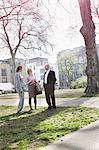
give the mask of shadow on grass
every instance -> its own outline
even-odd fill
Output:
[[[20,115],[14,114],[12,114],[5,116],[0,117],[0,150],[4,150],[17,149],[17,147],[18,146],[14,145],[15,149],[14,147],[13,149],[13,144],[15,144],[15,143],[20,144],[21,149],[23,149],[27,148],[27,145],[29,145],[33,143],[33,142],[37,145],[36,143],[40,141],[41,141],[42,145],[43,144],[45,140],[46,142],[45,146],[49,142],[47,138],[47,137],[42,136],[42,134],[45,134],[46,130],[41,130],[37,128],[38,125],[50,117],[59,113],[67,109],[65,108],[57,108],[57,110],[50,110],[52,111],[46,110],[45,108],[36,112],[37,111],[31,112],[26,112]],[[23,140],[27,142],[24,143],[22,146],[22,142]],[[41,135],[41,139],[37,138],[40,137],[37,135]],[[55,132],[55,130],[51,131],[54,132]],[[59,130],[63,130],[65,129],[61,129]],[[19,141],[21,143],[18,143]],[[71,109],[70,111],[72,111]]]
[[[95,92],[97,93],[93,93],[87,94],[88,93],[84,93],[79,97],[99,97],[99,92]]]
[[[59,137],[63,136],[67,133],[78,130],[80,127],[79,122],[77,125],[77,120],[74,120],[76,122],[72,125],[73,124],[69,125],[66,121],[65,123],[64,120],[66,116],[68,116],[70,114],[69,118],[71,118],[71,123],[75,115],[81,113],[83,116],[83,108],[77,107],[60,107],[55,110],[51,110],[49,111],[45,109],[47,108],[41,108],[38,110],[31,112],[26,112],[21,115],[12,114],[0,117],[0,150],[10,150],[14,149],[19,150],[24,150],[28,148],[28,150],[30,149],[37,150],[39,146],[45,146],[53,140],[54,140]],[[53,117],[55,122],[55,120],[59,120],[53,125]],[[87,107],[85,111],[87,115],[87,112],[88,111]],[[60,124],[62,121],[64,125]],[[58,114],[59,118],[57,116]],[[65,116],[64,118],[63,116],[65,115]]]
[[[85,95],[81,95],[80,98],[85,98],[90,97],[88,98],[93,97],[97,97],[97,95],[95,94],[88,94],[90,95],[86,94]]]

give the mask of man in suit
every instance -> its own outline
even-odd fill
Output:
[[[43,85],[44,85],[46,100],[48,105],[48,109],[53,109],[51,108],[56,109],[55,96],[54,92],[55,88],[55,84],[56,80],[55,73],[54,71],[50,70],[50,66],[48,64],[46,65],[45,66],[44,81]]]

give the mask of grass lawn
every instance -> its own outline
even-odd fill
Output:
[[[79,89],[56,89],[55,92],[55,97],[58,98],[73,98],[88,97],[99,97],[99,94],[88,95],[87,96],[84,92],[85,89],[81,88]],[[11,92],[10,94],[6,94],[0,95],[0,99],[5,100],[10,99],[8,100],[17,99],[19,98],[17,93],[13,93],[13,95]],[[38,98],[45,98],[44,90],[42,95],[38,95]],[[28,94],[26,91],[25,96],[25,98],[28,98]]]
[[[86,97],[99,97],[99,96],[98,92],[97,94],[91,94],[87,95],[89,94],[85,95],[87,94],[83,92],[86,90],[84,88],[80,88],[78,89],[56,89],[55,92],[55,97],[58,98],[73,98],[77,97],[75,98]],[[40,98],[44,98],[45,94],[44,96],[44,92],[43,94],[38,96]]]
[[[85,89],[57,89],[59,90],[55,90],[55,94],[57,98],[66,98],[79,97],[84,97],[86,94],[84,92]]]
[[[87,97],[99,97],[99,94],[98,93],[92,94],[87,95],[89,94],[86,95],[86,93],[84,93],[85,89],[84,88],[80,88],[78,89],[56,89],[55,92],[55,97],[58,98],[74,98]],[[45,96],[44,91],[42,95],[38,95],[39,98],[44,98]]]
[[[49,111],[45,108],[43,107],[39,107],[38,110],[33,110],[32,112],[28,112],[28,107],[24,107],[26,112],[20,115],[16,115],[15,112],[16,107],[4,106],[0,106],[0,150],[14,150],[12,149],[21,150],[36,150],[41,147],[45,146],[57,139],[69,133],[77,130],[89,124],[94,121],[99,119],[99,109],[95,109],[82,107],[67,107],[69,108],[62,107],[56,109],[58,110],[53,110]]]
[[[79,97],[83,97],[87,94],[84,93],[84,89],[56,89],[55,92],[55,97],[58,98],[66,98]],[[7,99],[16,99],[17,98],[18,100],[18,94],[16,93],[9,93],[11,94],[6,94],[0,95],[0,99],[6,100]],[[45,96],[44,90],[42,95],[38,95],[38,98],[44,98]],[[28,98],[28,93],[25,93],[25,98]]]

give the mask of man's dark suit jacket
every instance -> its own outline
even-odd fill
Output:
[[[47,78],[47,84],[55,84],[56,81],[55,72],[50,70]]]
[[[43,83],[43,85],[45,89],[46,93],[51,94],[54,92],[55,88],[55,86],[54,86],[56,81],[55,72],[51,70],[50,70],[48,75],[47,78],[47,84]],[[44,75],[44,79],[45,77],[46,72]]]

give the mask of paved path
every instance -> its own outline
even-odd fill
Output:
[[[99,108],[99,97],[93,97],[89,98],[91,97],[87,97],[85,98],[56,98],[56,102],[57,106],[79,106],[83,105],[88,107],[92,107]],[[7,95],[9,96],[0,96],[0,105],[8,105],[15,106],[17,105],[19,100],[18,95],[12,95],[14,96]],[[39,106],[47,106],[45,98],[37,98],[38,107]],[[26,95],[25,98],[26,96],[25,101],[25,106],[28,106],[28,99]],[[33,104],[33,101],[32,102]]]
[[[46,147],[41,149],[42,150],[99,150],[99,121],[97,121],[93,123],[88,126],[84,127],[84,128],[72,133],[65,136],[59,140],[50,145]]]

